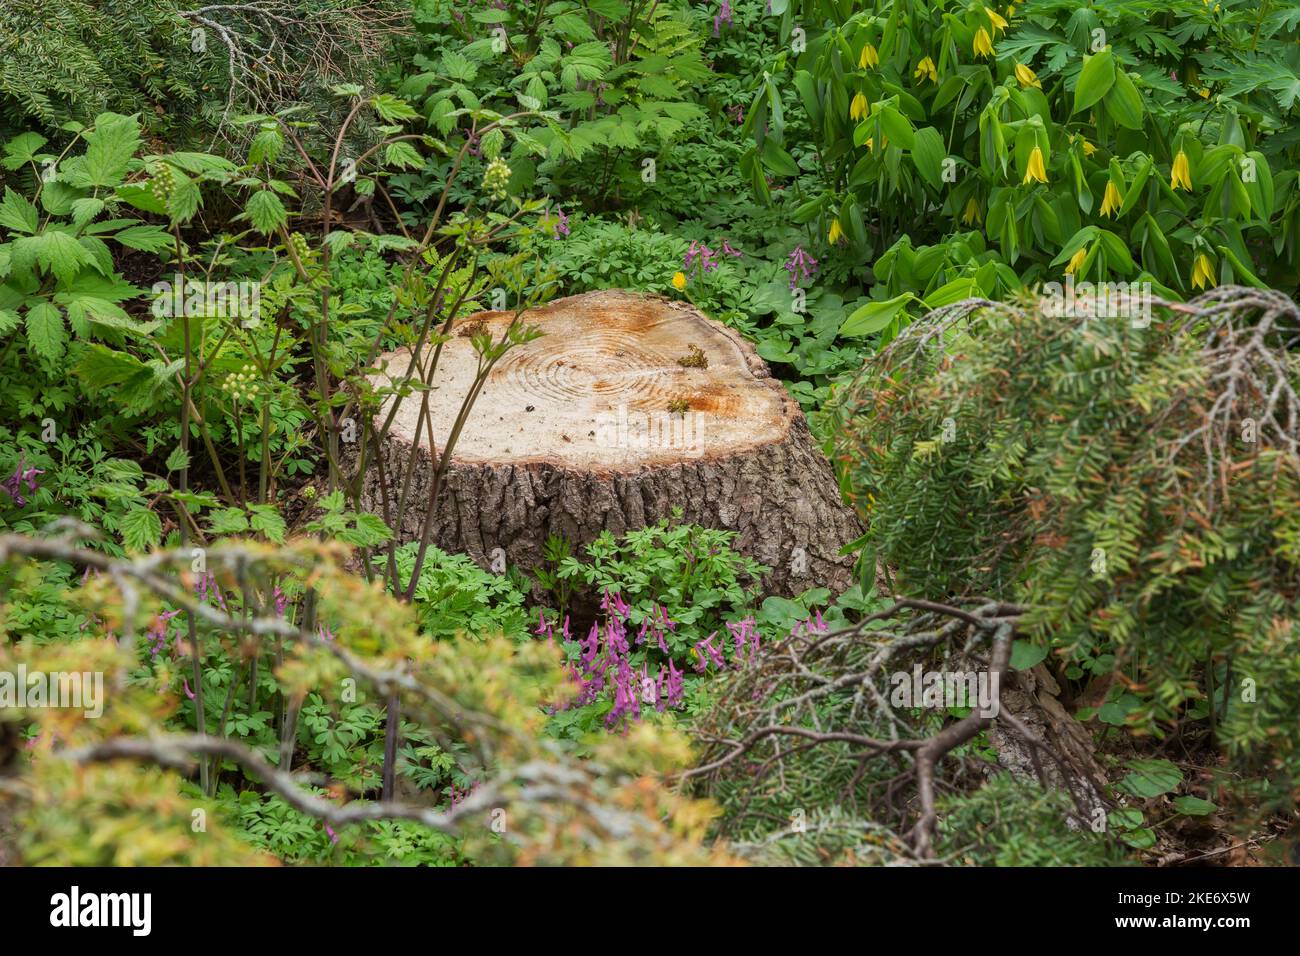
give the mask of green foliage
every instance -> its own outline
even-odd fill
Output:
[[[1098,716],[1102,722],[1158,734],[1185,722],[1204,727],[1245,766],[1267,766],[1283,800],[1296,769],[1296,735],[1281,728],[1300,698],[1300,676],[1294,664],[1300,601],[1296,588],[1300,462],[1296,455],[1295,418],[1275,417],[1243,396],[1277,394],[1282,407],[1293,408],[1300,375],[1294,357],[1297,317],[1294,305],[1281,296],[1227,287],[1194,302],[1194,311],[1161,315],[1149,328],[1115,317],[1081,321],[1036,303],[936,315],[935,324],[912,326],[842,394],[834,415],[844,429],[837,453],[859,502],[873,494],[868,542],[910,593],[940,598],[974,589],[1026,604],[1025,631],[1052,649],[1067,682],[1120,674]]]
[[[218,82],[220,62],[214,57],[200,57],[191,50],[190,27],[176,14],[186,8],[172,0],[69,0],[56,4],[15,0],[0,11],[0,98],[5,119],[15,127],[30,116],[51,131],[68,122],[88,123],[103,110],[154,115],[155,106],[167,105],[168,112],[158,111],[163,124],[178,123],[178,131],[194,135],[193,117],[218,99],[204,88]]]
[[[1120,866],[1128,862],[1122,847],[1110,836],[1096,833],[1073,822],[1074,809],[1067,794],[1058,790],[1045,791],[1033,780],[1016,779],[1006,772],[993,774],[984,785],[970,793],[950,796],[940,801],[939,854],[962,865],[985,866]]]
[[[631,608],[630,621],[637,626],[663,609],[678,628],[664,636],[675,659],[684,659],[697,641],[725,628],[726,623],[750,613],[757,596],[760,577],[768,569],[732,550],[735,533],[664,520],[655,526],[627,532],[618,539],[606,531],[585,548],[586,563],[571,556],[560,563],[559,578],[579,580],[597,594],[618,594]]]
[[[839,256],[857,276],[874,279],[874,301],[849,319],[845,334],[893,336],[915,313],[973,295],[998,297],[1069,272],[1078,280],[1142,281],[1171,296],[1223,282],[1294,288],[1297,228],[1294,121],[1295,21],[1248,3],[1106,3],[1086,7],[1049,0],[1015,5],[1015,15],[981,3],[923,0],[853,5],[804,0],[787,5],[781,31],[787,35],[795,17],[809,30],[804,52],[781,53],[755,89],[745,126],[755,143],[741,161],[761,201],[771,201],[765,176],[797,179],[808,187],[790,213],[797,223],[817,223],[831,248],[844,243]]]
[[[415,600],[423,632],[433,637],[478,639],[490,635],[499,634],[518,639],[527,633],[527,612],[524,606],[525,594],[510,577],[484,571],[467,555],[446,553],[435,547],[430,547],[415,590]],[[413,543],[396,549],[396,559],[402,579],[408,579],[413,569],[417,545]]]

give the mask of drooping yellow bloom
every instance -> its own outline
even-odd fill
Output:
[[[1009,5],[1007,9],[1007,17],[1014,17],[1015,9],[1014,5]]]
[[[858,64],[860,69],[874,68],[878,67],[879,63],[878,53],[874,45],[868,43],[864,47],[860,55]]]
[[[1082,145],[1085,155],[1090,157],[1097,151],[1097,147],[1085,138],[1081,137]]]
[[[1031,182],[1048,183],[1043,154],[1040,147],[1035,146],[1030,154],[1025,175],[1021,184],[1027,184]]]
[[[864,144],[865,148],[869,151],[874,152],[874,137],[868,137]]]
[[[1212,288],[1217,286],[1217,281],[1215,277],[1213,264],[1207,255],[1203,253],[1194,259],[1192,274],[1192,284],[1194,289],[1200,289],[1208,286]]]
[[[985,12],[989,19],[992,27],[994,37],[996,37],[999,30],[1005,31],[1008,26],[1008,21],[989,8],[985,8]]]
[[[961,221],[968,226],[977,223],[982,223],[982,211],[979,204],[973,196],[968,199],[961,217]]]
[[[1015,75],[1022,88],[1034,88],[1041,89],[1041,84],[1034,71],[1024,64],[1016,64],[1015,69]]]
[[[989,57],[993,52],[993,43],[987,30],[982,27],[976,33],[973,43],[973,51],[976,57]]]
[[[922,79],[927,78],[932,82],[937,83],[937,69],[932,59],[927,55],[918,64],[914,74],[914,79]]]
[[[1171,175],[1171,188],[1175,190],[1181,188],[1187,191],[1191,191],[1192,187],[1189,162],[1185,152],[1180,150],[1174,158]]]
[[[683,272],[679,271],[674,274],[672,281],[673,286],[680,291],[685,289],[687,282],[687,277]]]
[[[1210,90],[1206,87],[1202,87],[1198,90],[1198,94],[1203,98],[1209,98],[1210,94]]]
[[[1122,204],[1122,196],[1118,189],[1112,181],[1108,180],[1106,186],[1103,199],[1100,210],[1100,215],[1109,217],[1117,214]]]
[[[836,218],[832,220],[828,235],[828,244],[834,245],[845,236],[839,220]]]
[[[1067,264],[1065,270],[1065,275],[1074,275],[1083,264],[1087,257],[1088,251],[1086,247],[1081,247],[1071,258]]]
[[[855,121],[859,121],[867,116],[870,108],[868,101],[863,93],[859,92],[854,97],[850,106],[850,117]]]

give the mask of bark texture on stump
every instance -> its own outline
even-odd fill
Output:
[[[812,439],[801,410],[744,338],[681,302],[618,291],[602,291],[561,299],[525,314],[522,323],[538,327],[545,335],[510,351],[491,372],[455,449],[434,518],[433,542],[446,551],[464,551],[486,568],[499,556],[527,570],[539,564],[547,535],[562,535],[578,549],[606,529],[616,535],[670,518],[677,507],[686,522],[737,532],[736,549],[773,568],[763,584],[771,592],[789,595],[817,585],[839,592],[852,583],[852,560],[837,552],[861,534],[861,522],[841,501],[831,467]],[[401,542],[418,539],[436,463],[428,443],[444,443],[478,363],[469,336],[461,333],[444,345],[425,423],[419,426],[420,394],[403,398],[382,452],[388,500],[397,501],[407,459],[417,457],[407,518],[394,532]],[[498,341],[513,315],[489,311],[458,323],[491,332]],[[362,500],[369,510],[382,515],[378,468],[368,468]],[[411,356],[400,350],[380,358],[392,377],[405,371]]]

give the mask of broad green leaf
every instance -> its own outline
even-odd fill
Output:
[[[1178,796],[1173,801],[1173,806],[1178,813],[1190,816],[1207,816],[1215,812],[1219,808],[1213,802],[1192,796]]]
[[[932,127],[925,127],[916,131],[911,152],[912,159],[918,170],[927,183],[937,190],[942,188],[943,161],[947,154],[941,134]]]
[[[1048,650],[1045,646],[1031,643],[1021,640],[1015,640],[1013,644],[1010,665],[1014,670],[1023,671],[1030,669],[1044,660],[1048,654]]]
[[[1174,790],[1183,780],[1183,772],[1174,764],[1166,759],[1130,760],[1126,765],[1130,772],[1119,782],[1118,788],[1124,792],[1133,796],[1144,798],[1155,797]]]
[[[1090,108],[1102,99],[1110,90],[1115,82],[1116,68],[1111,50],[1107,48],[1098,53],[1085,58],[1075,91],[1073,114]]]
[[[1123,70],[1116,68],[1113,86],[1105,98],[1105,107],[1108,114],[1118,124],[1131,130],[1140,130],[1143,126],[1144,107],[1141,96],[1132,81]]]
[[[841,327],[840,334],[848,337],[874,333],[884,329],[914,297],[908,292],[888,300],[868,302],[853,312],[845,321]]]

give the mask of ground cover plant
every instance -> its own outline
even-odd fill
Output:
[[[1300,6],[1201,1],[987,4],[978,0],[559,0],[86,4],[7,4],[0,30],[0,860],[26,864],[514,865],[547,864],[1146,865],[1283,862],[1296,833],[1300,503],[1300,153]],[[566,430],[480,515],[467,515],[454,464],[541,432],[542,407],[507,408],[492,384],[514,374],[558,401],[644,380],[639,342],[593,330],[627,365],[531,367],[554,299],[616,288],[716,324],[673,354],[645,407],[682,428],[711,413],[701,455],[669,443],[650,450],[706,477],[712,524],[683,490],[665,508],[631,486],[624,458],[602,458],[602,499],[536,505],[579,430]],[[702,387],[728,348],[828,461],[799,458],[786,523],[800,532],[815,520],[813,483],[827,483],[853,517],[842,577],[790,591],[773,584],[807,572],[803,546],[761,563],[747,523],[760,505],[719,462],[727,403]],[[551,532],[534,563],[474,543],[494,520],[525,514],[561,527],[565,508],[621,515],[583,541]],[[30,694],[17,674],[86,674],[79,704]],[[468,547],[444,547],[449,513]]]

